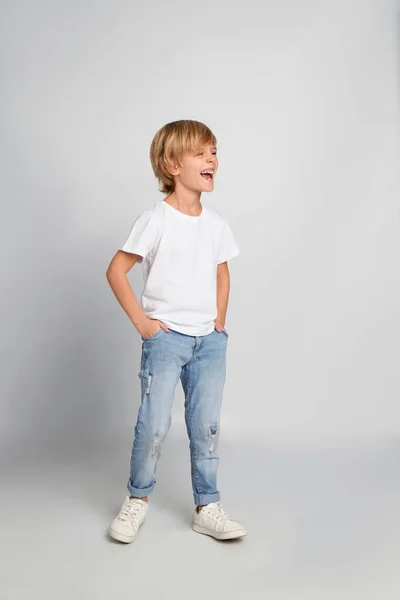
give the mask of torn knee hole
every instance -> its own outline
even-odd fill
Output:
[[[151,456],[155,456],[156,455],[160,456],[161,449],[161,445],[163,440],[162,436],[160,434],[156,434],[153,438],[151,448]]]
[[[150,393],[150,389],[152,381],[152,375],[149,374],[147,378],[147,383],[145,393],[148,394]]]
[[[208,449],[210,453],[215,451],[218,448],[219,430],[218,425],[214,424],[211,424],[208,430],[209,445]]]

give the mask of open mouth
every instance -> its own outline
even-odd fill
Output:
[[[211,170],[206,170],[202,172],[201,171],[201,176],[205,179],[209,181],[211,181],[213,180],[214,172]]]

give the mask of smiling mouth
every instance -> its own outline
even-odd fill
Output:
[[[209,181],[211,181],[213,180],[214,172],[212,171],[206,170],[202,172],[201,171],[201,176],[205,179]]]

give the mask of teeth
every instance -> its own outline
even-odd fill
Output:
[[[200,173],[206,173],[213,174],[214,171],[212,170],[206,170]]]

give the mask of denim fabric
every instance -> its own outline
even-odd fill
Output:
[[[191,479],[195,505],[200,505],[218,501],[220,497],[216,482],[219,457],[217,452],[220,427],[220,411],[226,372],[226,354],[228,333],[215,331],[205,336],[192,336],[169,329],[169,333],[161,329],[148,338],[142,338],[142,355],[139,376],[141,380],[141,403],[138,413],[131,457],[128,490],[132,496],[144,497],[151,493],[156,483],[154,477],[163,442],[171,425],[171,411],[176,385],[180,379],[185,395],[185,421],[190,443]]]

